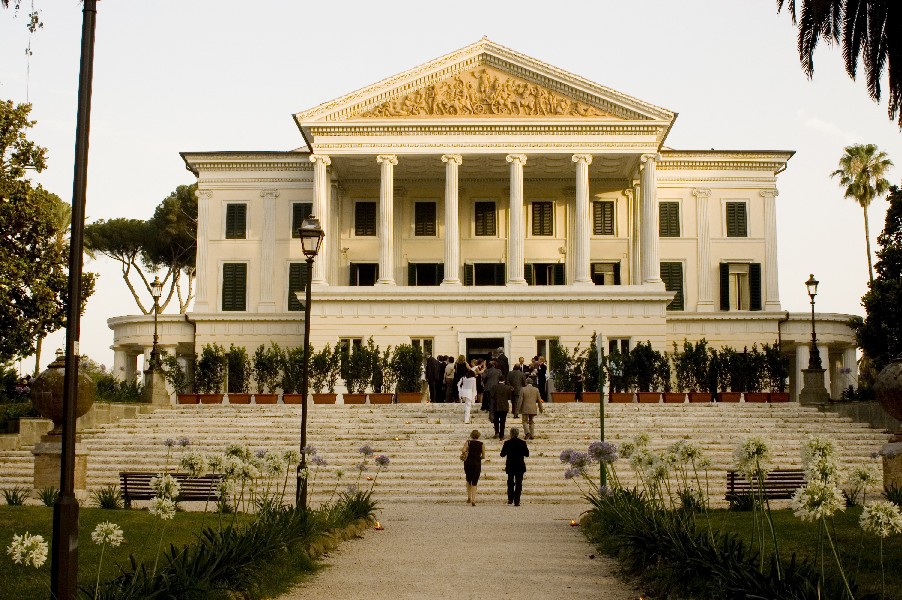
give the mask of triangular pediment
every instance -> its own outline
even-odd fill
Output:
[[[602,86],[519,53],[484,38],[474,44],[362,89],[295,115],[295,119],[302,128],[318,123],[363,122],[390,119],[434,120],[509,119],[580,120],[673,122],[675,113]]]

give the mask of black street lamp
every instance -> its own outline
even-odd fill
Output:
[[[300,461],[297,468],[296,506],[307,508],[307,490],[306,435],[308,408],[308,385],[311,291],[312,271],[314,260],[320,250],[324,235],[320,222],[315,216],[309,215],[298,230],[307,264],[305,287],[305,297],[304,310],[305,314],[303,360],[303,366],[301,383],[302,409],[300,449]]]
[[[159,301],[162,295],[163,284],[156,275],[151,285],[151,293],[154,300],[154,305],[153,309],[154,315],[154,329],[152,350],[150,356],[150,364],[149,371],[153,371],[160,366],[160,362],[158,350],[158,325]]]
[[[805,283],[810,300],[811,308],[811,322],[812,338],[809,356],[808,370],[823,369],[822,364],[818,348],[816,343],[817,341],[815,327],[815,297],[817,294],[817,287],[819,283],[811,273],[809,279]]]

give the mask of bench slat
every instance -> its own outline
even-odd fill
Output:
[[[220,474],[205,475],[197,477],[191,477],[185,473],[169,473],[173,478],[177,480],[180,486],[179,501],[203,500],[212,500],[216,501],[220,500],[219,487],[224,477]],[[151,485],[151,480],[159,475],[159,473],[147,472],[120,472],[119,477],[123,496],[126,506],[130,506],[132,500],[146,500],[154,498],[156,494]]]
[[[765,497],[769,499],[790,499],[798,488],[805,484],[804,471],[797,469],[772,470],[765,478],[763,484],[763,492]],[[743,474],[732,470],[727,472],[727,488],[726,499],[728,500],[739,495],[745,495],[757,492],[758,486],[757,482],[749,482]]]

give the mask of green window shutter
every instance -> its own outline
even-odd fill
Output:
[[[354,263],[350,263],[349,268],[349,286],[358,286],[358,276],[357,278],[358,265]]]
[[[593,235],[614,235],[614,201],[597,201],[593,203]]]
[[[444,269],[445,267],[444,263],[439,263],[437,266],[437,270],[439,282],[443,281],[444,279]]]
[[[247,204],[241,204],[233,203],[226,205],[226,228],[225,235],[226,239],[246,239],[246,222]]]
[[[554,285],[565,285],[565,265],[562,263],[556,263],[554,266]]]
[[[675,291],[676,295],[667,308],[667,310],[678,311],[684,310],[683,281],[683,276],[682,263],[676,262],[666,262],[660,264],[661,277],[665,284],[666,291]]]
[[[223,267],[222,300],[222,311],[246,311],[246,303],[247,264],[243,263],[225,263]]]
[[[408,263],[408,286],[417,286],[417,267],[416,263]]]
[[[534,285],[534,269],[532,264],[526,263],[524,266],[524,278],[528,286],[529,285]]]
[[[726,207],[727,237],[747,237],[747,205],[743,202],[727,202]]]
[[[292,204],[292,214],[291,237],[294,238],[300,238],[299,229],[304,221],[312,212],[312,203],[308,202],[297,202]]]
[[[749,282],[750,304],[749,309],[753,311],[758,311],[762,310],[762,296],[761,265],[760,263],[751,263],[749,266]]]
[[[495,202],[475,202],[475,236],[492,236],[496,235],[496,211]]]
[[[621,263],[617,262],[613,264],[614,278],[614,285],[621,285],[621,273],[620,264]]]
[[[376,202],[357,202],[355,205],[355,236],[376,236]]]
[[[533,211],[532,226],[532,236],[553,236],[553,202],[532,202]]]
[[[436,236],[436,204],[433,202],[415,202],[415,236]]]
[[[300,292],[306,290],[307,274],[307,263],[291,263],[289,267],[288,296],[288,311],[299,311],[303,310],[303,306],[296,296],[296,292]]]
[[[473,286],[474,282],[474,265],[470,263],[466,263],[464,266],[464,286]]]
[[[722,263],[719,265],[720,271],[720,309],[727,312],[730,308],[729,297],[729,284],[730,280],[729,271],[729,263]]]
[[[503,263],[497,263],[495,266],[495,284],[500,286],[506,284],[506,272],[505,267],[507,266]]]
[[[659,205],[659,237],[680,237],[679,202],[661,202]]]

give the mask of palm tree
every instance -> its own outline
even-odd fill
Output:
[[[875,144],[855,144],[845,148],[844,153],[839,162],[839,169],[831,173],[831,177],[839,177],[841,186],[845,187],[844,197],[854,199],[863,209],[870,284],[874,281],[869,233],[868,208],[872,200],[884,194],[889,190],[890,183],[884,176],[893,164],[884,151],[880,151]]]
[[[814,69],[813,55],[818,42],[822,39],[829,44],[841,45],[846,72],[855,80],[859,59],[863,61],[868,93],[874,101],[879,102],[881,97],[881,82],[884,66],[888,74],[889,92],[888,111],[890,120],[898,119],[898,124],[902,129],[902,64],[895,64],[902,60],[902,4],[897,0],[777,0],[778,13],[786,2],[794,24],[798,27],[798,53],[804,71],[810,79]]]

